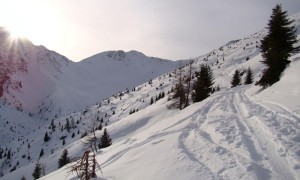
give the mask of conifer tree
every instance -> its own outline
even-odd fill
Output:
[[[163,95],[161,95],[163,99],[165,97],[165,93],[164,90],[161,94]]]
[[[58,168],[60,168],[69,163],[70,163],[70,158],[68,157],[68,153],[67,149],[65,149],[62,154],[60,158],[59,159],[58,164]]]
[[[153,97],[151,97],[150,104],[151,106],[154,102]]]
[[[8,150],[7,157],[7,159],[10,159],[11,157],[11,150]]]
[[[240,74],[239,70],[236,70],[231,81],[231,87],[234,87],[241,84],[241,81]]]
[[[283,72],[286,67],[290,62],[288,59],[292,54],[300,51],[300,47],[293,47],[297,43],[296,28],[292,24],[294,20],[289,20],[287,16],[287,12],[282,10],[281,5],[277,4],[273,9],[271,17],[269,21],[267,29],[269,30],[268,34],[261,41],[261,49],[263,60],[262,62],[268,66],[263,72],[262,76],[258,83],[261,86],[265,87],[270,86],[278,81],[279,81],[281,73]]]
[[[106,128],[105,128],[102,136],[101,137],[99,145],[99,148],[105,148],[111,145],[112,144],[112,140],[109,135]]]
[[[40,163],[38,162],[37,162],[33,173],[32,174],[32,175],[35,180],[41,177],[42,173],[42,167]]]
[[[197,75],[198,73],[197,79],[193,86],[193,95],[192,93],[193,102],[199,102],[207,98],[213,91],[213,87],[212,87],[214,83],[213,80],[213,74],[209,66],[207,65],[201,65],[199,74],[198,72]]]
[[[246,75],[244,84],[247,85],[248,84],[252,84],[253,82],[253,73],[250,67],[247,69],[247,74]]]
[[[44,151],[45,150],[41,149],[39,157],[42,157],[44,155]]]
[[[180,110],[184,108],[184,105],[186,101],[185,91],[183,81],[184,81],[183,78],[183,72],[182,68],[180,68],[178,73],[177,82],[176,86],[175,86],[173,98],[173,99],[177,100],[175,102],[175,104]]]
[[[68,118],[66,119],[65,130],[66,128],[69,133],[71,128],[71,127],[69,119]]]
[[[44,138],[44,142],[48,142],[50,139],[50,138],[47,132],[46,131]]]
[[[102,130],[102,123],[100,123],[98,127],[98,130]]]

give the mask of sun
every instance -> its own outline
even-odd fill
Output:
[[[9,31],[11,37],[14,38],[23,38],[27,36],[26,32],[28,28],[29,27],[26,27],[25,19],[29,18],[27,13],[24,12],[23,8],[28,10],[28,5],[20,1],[10,0],[12,1],[1,2],[1,6],[3,7],[0,14],[1,15],[0,20],[1,23],[0,26],[4,26],[4,28],[8,31]]]
[[[6,1],[1,4],[4,8],[3,9],[0,13],[1,17],[0,18],[1,22],[0,26],[3,26],[9,31],[11,38],[15,39],[20,38],[32,38],[32,35],[36,35],[34,36],[40,35],[36,31],[36,26],[37,26],[36,22],[40,20],[39,18],[43,15],[42,12],[39,12],[39,8],[33,5],[34,1],[32,0],[25,1],[15,0],[9,0],[11,1]]]
[[[1,9],[0,14],[0,25],[9,31],[11,38],[15,39],[22,38],[26,38],[33,42],[37,44],[44,44],[42,43],[53,41],[53,28],[58,27],[59,19],[55,14],[55,9],[49,1],[31,0],[13,0],[5,1],[0,0],[0,5]]]
[[[27,35],[26,31],[23,27],[19,26],[15,26],[17,25],[13,26],[5,27],[5,28],[9,33],[11,38],[14,39],[19,39],[28,38]]]

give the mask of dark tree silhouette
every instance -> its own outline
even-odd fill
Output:
[[[100,123],[97,129],[100,130],[102,130],[102,123]]]
[[[286,11],[283,11],[281,5],[277,4],[273,9],[271,17],[269,21],[267,29],[269,30],[268,34],[261,41],[261,49],[263,60],[262,62],[267,65],[267,68],[263,70],[263,74],[261,78],[258,83],[261,86],[265,87],[270,86],[278,81],[279,81],[281,73],[283,72],[286,67],[290,62],[288,59],[292,54],[300,51],[300,47],[293,47],[297,43],[296,28],[292,24],[294,20],[289,20],[287,16],[288,16]]]
[[[67,149],[65,149],[62,154],[58,161],[58,168],[60,168],[69,163],[70,163],[70,158],[68,157],[68,153]]]
[[[46,132],[44,136],[44,142],[48,142],[50,139],[50,138],[47,132]]]
[[[41,149],[39,157],[42,157],[44,155],[44,151],[45,150]]]
[[[240,73],[239,70],[236,70],[231,81],[231,87],[234,87],[240,85],[241,83]]]
[[[197,79],[193,86],[193,92],[192,96],[193,102],[199,102],[207,98],[213,91],[213,87],[212,87],[214,83],[213,80],[213,74],[209,66],[207,65],[201,65],[199,74],[198,72],[197,75]]]
[[[103,134],[100,139],[99,148],[105,148],[111,145],[112,144],[112,140],[109,135],[106,128],[105,127]]]
[[[186,102],[186,95],[184,87],[183,69],[181,68],[180,67],[178,72],[177,79],[177,83],[175,87],[174,92],[173,99],[175,99],[175,104],[173,104],[177,107],[175,108],[183,109]]]
[[[244,84],[247,85],[248,84],[252,84],[253,82],[253,73],[250,67],[247,69],[247,74],[246,75]]]
[[[151,97],[150,104],[151,106],[154,102],[153,97]]]
[[[8,150],[7,157],[7,159],[10,159],[11,157],[11,150]]]
[[[68,118],[66,119],[65,130],[66,128],[68,132],[70,132],[71,126],[69,119]]]
[[[35,180],[41,177],[42,173],[42,167],[40,163],[38,162],[37,162],[33,173],[32,174],[32,175]]]

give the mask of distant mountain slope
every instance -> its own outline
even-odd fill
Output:
[[[177,62],[150,57],[148,57],[141,53],[136,51],[131,51],[127,52],[121,51],[110,51],[97,54],[81,61],[75,64],[71,67],[72,71],[76,72],[76,77],[78,82],[72,90],[77,89],[85,94],[77,94],[86,100],[84,101],[95,103],[109,97],[113,94],[119,93],[121,91],[127,89],[132,90],[136,86],[152,79],[162,74],[178,68],[180,64]],[[78,105],[72,108],[79,111]],[[70,97],[71,99],[75,99],[74,97]]]
[[[0,75],[1,81],[0,88],[2,89],[1,98],[3,100],[14,105],[20,109],[31,111],[36,111],[43,100],[55,90],[56,82],[60,76],[62,76],[64,69],[72,62],[65,57],[47,49],[42,46],[36,46],[26,39],[12,39],[9,34],[4,29],[0,29],[0,35],[1,39],[0,44],[0,49],[1,77]]]
[[[1,42],[0,43],[0,62],[1,66],[0,83],[0,95],[1,99],[16,106],[19,109],[23,109],[28,112],[37,113],[38,111],[40,117],[48,118],[80,110],[114,94],[127,88],[132,88],[137,85],[156,77],[164,73],[172,70],[179,66],[179,63],[171,61],[148,57],[136,51],[125,52],[121,51],[112,52],[104,52],[86,59],[78,63],[72,62],[65,57],[47,49],[42,46],[36,46],[26,39],[18,39],[20,40],[11,39],[8,32],[1,28],[0,33]]]

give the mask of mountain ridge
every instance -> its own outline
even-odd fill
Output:
[[[15,40],[10,38],[9,33],[2,28],[0,33],[3,40],[0,46],[2,46],[0,54],[0,61],[3,75],[1,75],[0,84],[0,94],[3,100],[13,104],[18,108],[33,113],[39,112],[43,116],[49,116],[61,115],[82,109],[95,103],[101,99],[105,98],[126,88],[132,88],[136,85],[149,80],[159,75],[176,68],[179,64],[176,62],[149,57],[137,51],[131,51],[126,53],[123,51],[117,51],[103,52],[92,56],[76,63],[59,54],[54,51],[49,50],[43,46],[36,46],[26,39],[21,39]],[[135,74],[132,73],[134,69],[130,67],[138,63],[135,67],[139,69]],[[105,80],[105,78],[113,77],[114,72],[116,74],[113,79]],[[112,81],[108,88],[107,81]],[[11,53],[14,59],[9,58]],[[127,78],[127,83],[122,83]],[[119,62],[114,61],[117,57]],[[15,65],[10,63],[15,61]],[[87,99],[79,98],[81,96]],[[52,112],[48,111],[52,108]]]

